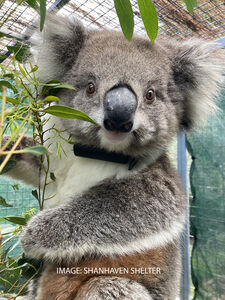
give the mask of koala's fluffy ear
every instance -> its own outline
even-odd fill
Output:
[[[183,96],[181,123],[181,127],[188,129],[199,123],[206,120],[208,114],[216,110],[216,99],[221,89],[224,78],[223,74],[225,70],[225,60],[224,49],[223,51],[217,42],[209,42],[202,40],[193,38],[185,41],[177,42],[174,44],[169,46],[171,52],[170,53],[172,61],[172,71],[175,84],[177,85]]]
[[[84,43],[86,36],[86,32],[82,24],[78,20],[74,19],[69,20],[65,18],[55,15],[48,15],[46,19],[44,29],[42,33],[35,34],[31,40],[32,43],[34,44],[33,51],[35,62],[39,67],[38,74],[39,79],[42,83],[52,79],[60,79],[73,65]]]

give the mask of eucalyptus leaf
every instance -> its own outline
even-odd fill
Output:
[[[19,185],[17,184],[12,184],[12,187],[14,191],[18,191],[19,189]]]
[[[52,101],[56,102],[54,101],[59,102],[60,100],[58,97],[54,96],[50,95],[52,96],[48,96],[42,100],[48,102],[54,102]]]
[[[38,200],[39,199],[37,190],[32,190],[32,195]]]
[[[4,76],[4,78],[8,78],[12,79],[16,76],[15,75],[14,73],[5,73]]]
[[[12,205],[8,204],[4,198],[0,196],[0,206],[9,207],[14,207]]]
[[[118,18],[119,18],[120,25],[124,35],[130,41],[133,35],[134,27],[134,18],[132,8],[132,4],[131,6],[130,0],[114,0],[114,3]]]
[[[6,33],[2,32],[0,32],[0,38],[1,38],[7,35]]]
[[[50,178],[51,178],[53,182],[54,180],[55,182],[56,178],[53,172],[50,172]]]
[[[41,90],[41,95],[45,95],[49,94],[49,91],[54,87],[61,83],[59,80],[53,80],[49,81],[43,85],[42,92]]]
[[[40,11],[40,8],[38,2],[35,0],[26,0],[24,1],[28,3],[27,4],[38,12]]]
[[[158,33],[158,19],[156,10],[152,1],[153,0],[138,0],[138,4],[142,20],[147,33],[152,43],[154,43]]]
[[[14,160],[9,160],[6,165],[3,169],[1,173],[0,174],[1,175],[8,172],[9,171],[13,168],[15,167],[16,163],[16,161]],[[2,160],[1,158],[0,163]]]
[[[185,2],[187,9],[189,13],[192,13],[195,7],[197,7],[197,4],[198,6],[197,0],[185,0]]]
[[[64,118],[73,119],[78,119],[90,122],[96,125],[98,125],[95,121],[91,119],[88,115],[78,110],[76,110],[70,107],[57,105],[53,105],[55,106],[50,106],[43,111],[52,115]]]
[[[34,274],[38,274],[40,271],[42,267],[42,262],[38,261],[34,259],[30,259],[26,257],[23,255],[18,261],[18,265],[21,266],[22,270],[22,276],[26,277],[27,278],[31,278]]]
[[[4,80],[0,80],[0,89],[4,86],[8,88],[13,90],[15,92],[13,93],[18,93],[18,91],[16,87],[8,81]]]
[[[32,68],[30,72],[36,72],[38,70],[38,66],[36,65],[33,67]]]
[[[16,105],[20,104],[20,101],[17,99],[9,97],[6,97],[6,102],[12,103],[12,104]],[[0,98],[2,99],[2,95]]]
[[[47,82],[44,84],[42,85],[47,86],[53,86],[57,85],[61,83],[59,80],[54,79],[52,80],[51,80]]]
[[[26,225],[26,219],[22,217],[11,216],[7,216],[5,217],[1,217],[0,220],[1,221],[7,220],[8,221],[15,224],[20,225]]]
[[[8,56],[3,54],[0,55],[0,60],[5,60]]]
[[[62,84],[64,83],[57,85],[53,88],[58,89],[69,89],[76,90],[74,86],[73,88],[73,86],[68,84]]]
[[[25,71],[21,65],[19,63],[18,65],[21,73],[25,78],[27,76]]]
[[[34,146],[26,148],[25,148],[20,152],[24,153],[28,153],[38,156],[46,154],[49,154],[48,150],[44,147],[40,145],[38,146]]]
[[[31,48],[27,45],[20,42],[17,42],[16,45],[12,46],[7,46],[7,49],[11,52],[15,54],[15,58],[18,62],[22,63],[24,61],[25,57],[27,57],[29,54],[29,48]]]
[[[46,15],[46,0],[40,0],[40,31],[44,30],[43,29]]]

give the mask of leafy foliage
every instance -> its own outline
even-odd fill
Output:
[[[153,44],[158,34],[158,19],[156,10],[152,0],[137,0],[141,17],[146,31],[148,36]],[[133,35],[134,25],[134,18],[133,14],[132,7],[130,0],[114,0],[115,9],[120,23],[121,28],[125,37],[130,41]],[[185,0],[186,7],[189,13],[192,13],[194,9],[197,5],[197,0]]]
[[[27,55],[28,46],[17,44],[8,48],[13,54],[11,62],[11,69],[0,64],[2,78],[0,81],[0,97],[2,101],[2,108],[0,118],[0,174],[3,174],[11,170],[16,164],[14,157],[15,154],[19,154],[28,153],[37,156],[41,167],[39,175],[44,173],[43,185],[39,184],[38,190],[31,191],[38,203],[40,210],[42,210],[45,200],[55,196],[55,194],[46,199],[45,193],[47,185],[52,184],[56,179],[54,173],[50,172],[50,161],[49,157],[51,154],[45,146],[45,133],[52,131],[53,138],[50,144],[56,143],[57,154],[61,157],[61,152],[64,151],[61,145],[62,140],[72,143],[75,142],[62,136],[62,132],[53,126],[52,128],[44,129],[44,126],[48,123],[50,114],[57,116],[77,119],[90,122],[97,123],[84,113],[66,106],[55,105],[51,106],[52,102],[59,103],[60,99],[57,95],[61,89],[67,89],[76,90],[73,86],[56,80],[52,80],[42,85],[38,80],[36,74],[38,70],[38,66],[34,65],[27,59],[26,64],[20,62],[24,62]],[[31,279],[37,275],[41,267],[39,262],[29,261],[20,253],[18,257],[13,256],[13,251],[18,245],[18,236],[22,229],[27,223],[32,213],[26,213],[21,216],[8,215],[0,218],[0,222],[14,224],[15,228],[10,232],[5,233],[3,242],[0,234],[0,293],[22,295]],[[21,149],[17,149],[23,137],[28,134],[32,137],[34,146]],[[5,207],[11,207],[4,197],[0,196],[0,206]],[[6,132],[8,136],[7,141],[3,140],[3,136]],[[37,3],[29,0],[36,8]],[[10,96],[6,93],[10,89]]]
[[[115,7],[119,20],[121,28],[125,37],[130,41],[133,35],[134,25],[134,18],[131,4],[129,0],[114,0]]]
[[[24,58],[30,55],[29,48],[31,48],[27,45],[20,42],[17,42],[16,45],[12,46],[7,46],[7,48],[12,54],[13,52],[15,56],[14,56],[17,61],[21,63],[23,62]]]
[[[29,283],[34,277],[38,275],[41,269],[41,263],[25,258],[21,251],[15,258],[13,252],[18,245],[18,237],[23,227],[34,213],[34,209],[26,211],[21,217],[6,217],[4,218],[14,225],[9,225],[7,224],[3,225],[3,230],[0,226],[0,294],[6,295],[7,294],[15,294],[16,296],[24,294]]]
[[[0,206],[7,207],[12,207],[12,205],[8,204],[5,199],[6,198],[4,198],[0,196]]]
[[[50,106],[43,111],[49,114],[63,118],[74,119],[78,119],[90,122],[96,125],[98,125],[95,121],[91,119],[88,115],[82,112],[69,107],[64,106],[60,105],[53,105],[55,106]]]
[[[147,33],[152,43],[154,43],[158,33],[158,20],[156,10],[151,0],[138,0],[138,4],[141,16]]]
[[[197,0],[185,0],[185,2],[187,9],[189,13],[192,13],[195,7],[197,7],[197,4],[198,6]]]

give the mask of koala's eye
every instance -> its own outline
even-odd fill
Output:
[[[155,98],[155,91],[152,89],[148,89],[145,95],[145,99],[148,104],[149,102],[149,104],[153,102]]]
[[[96,89],[94,84],[91,82],[89,83],[88,84],[86,88],[87,95],[88,94],[93,94],[94,93]]]

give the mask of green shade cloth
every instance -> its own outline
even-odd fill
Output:
[[[193,159],[190,172],[191,189],[193,197],[191,204],[190,214],[191,220],[191,232],[194,237],[194,242],[192,254],[192,280],[195,287],[195,300],[220,300],[225,299],[225,89],[219,103],[220,110],[218,114],[210,118],[205,128],[187,137],[187,141],[188,149]]]

